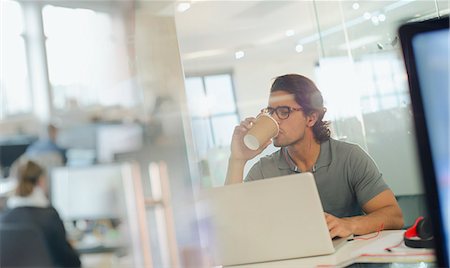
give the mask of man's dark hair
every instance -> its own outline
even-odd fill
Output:
[[[323,105],[323,97],[313,81],[304,76],[296,74],[287,74],[276,78],[272,84],[270,92],[283,91],[287,92],[295,96],[295,100],[303,109],[305,115],[309,115],[314,112],[318,112],[318,119],[313,127],[313,131],[316,141],[323,142],[329,140],[330,136],[329,121],[322,121],[326,110]]]

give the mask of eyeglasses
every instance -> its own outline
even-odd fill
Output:
[[[268,107],[261,110],[261,113],[267,113],[272,116],[275,112],[276,113],[279,119],[283,120],[288,118],[291,112],[296,111],[300,111],[304,110],[301,108],[295,108],[287,106],[279,106],[275,108],[272,107]]]

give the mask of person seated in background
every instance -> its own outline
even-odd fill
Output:
[[[57,139],[58,131],[57,127],[52,124],[48,124],[45,135],[41,135],[40,139],[30,145],[27,149],[25,153],[26,156],[35,160],[46,158],[45,160],[42,160],[42,162],[50,162],[48,163],[39,163],[43,165],[46,164],[54,166],[65,164],[67,160],[66,155],[66,150],[57,145]]]
[[[18,181],[15,194],[7,200],[7,208],[0,216],[0,224],[30,224],[42,233],[45,239],[50,256],[55,266],[60,267],[80,267],[81,264],[78,255],[66,239],[66,231],[57,211],[50,205],[45,193],[46,176],[43,168],[34,162],[25,158],[21,158],[18,162],[14,164],[12,172]]]

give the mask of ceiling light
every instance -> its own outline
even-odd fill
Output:
[[[244,51],[239,51],[235,52],[235,57],[236,59],[240,59],[244,57],[245,55]]]
[[[304,48],[303,45],[299,44],[298,45],[297,44],[295,48],[296,52],[298,52],[299,53],[303,51]]]
[[[186,11],[187,10],[191,7],[191,4],[187,2],[180,2],[177,6],[177,11],[181,13]]]
[[[386,16],[383,14],[379,14],[378,16],[378,20],[381,22],[385,21],[386,20]]]
[[[188,53],[184,53],[182,56],[183,60],[190,60],[194,59],[201,58],[216,56],[226,53],[226,51],[221,49],[214,49],[210,50],[206,50],[193,52]]]
[[[370,13],[369,12],[365,12],[363,16],[364,18],[364,19],[368,20],[372,17]]]
[[[293,36],[295,33],[295,31],[291,29],[290,29],[286,31],[285,34],[287,37]]]
[[[355,3],[357,2],[353,3],[352,7],[354,10],[358,10],[360,6],[359,3]]]
[[[371,20],[374,25],[378,25],[379,24],[379,20],[377,16],[373,16],[371,19]]]

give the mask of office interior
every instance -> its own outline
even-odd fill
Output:
[[[5,203],[14,186],[14,179],[8,174],[12,163],[25,152],[27,147],[42,136],[46,126],[51,123],[59,128],[57,144],[66,149],[66,165],[48,164],[49,198],[63,219],[69,237],[80,253],[84,267],[198,267],[204,265],[202,223],[195,200],[201,189],[223,186],[233,128],[244,118],[257,115],[267,104],[270,84],[277,75],[299,73],[311,78],[322,92],[328,110],[325,119],[331,121],[332,137],[359,144],[373,157],[402,208],[407,228],[419,216],[427,214],[416,148],[407,78],[396,29],[403,23],[449,15],[449,2],[445,0],[339,1],[104,1],[36,1],[2,0],[0,125],[1,209],[5,209]],[[270,145],[261,156],[277,150]],[[259,159],[255,158],[247,164],[246,171]]]

